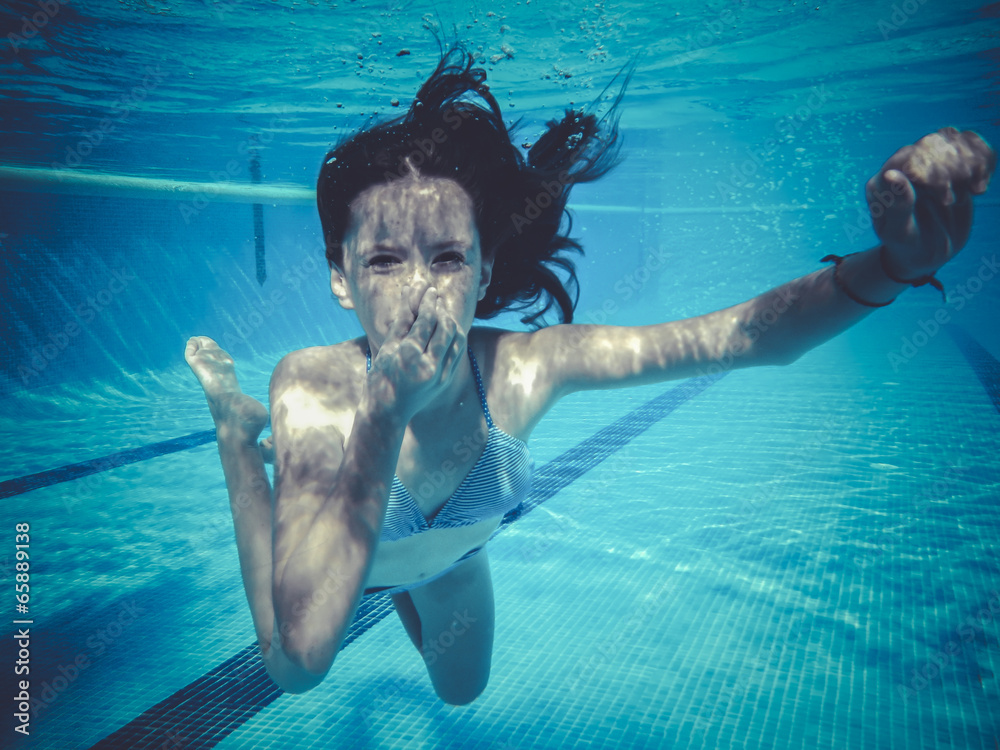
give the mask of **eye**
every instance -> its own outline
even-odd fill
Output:
[[[398,263],[398,261],[395,257],[388,255],[379,255],[369,258],[365,263],[366,266],[378,270],[386,270],[393,264]]]
[[[461,253],[455,252],[448,252],[439,256],[435,259],[435,263],[443,263],[446,265],[459,265],[464,264],[465,258]]]

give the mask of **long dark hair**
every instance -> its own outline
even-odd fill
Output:
[[[535,310],[521,321],[539,327],[552,306],[558,306],[561,322],[571,322],[579,294],[574,262],[561,251],[584,252],[580,243],[569,237],[573,219],[565,207],[573,185],[598,179],[619,163],[617,110],[635,67],[630,66],[614,103],[602,118],[582,110],[566,109],[564,118],[547,122],[546,130],[524,157],[515,145],[503,120],[501,109],[485,82],[486,71],[473,67],[474,58],[458,43],[444,54],[435,70],[420,89],[406,115],[355,133],[327,154],[318,179],[317,198],[329,266],[343,267],[343,241],[350,214],[349,203],[367,188],[411,175],[410,164],[423,176],[451,178],[460,184],[471,198],[483,256],[494,259],[493,274],[485,298],[477,304],[476,318],[490,318],[505,310]],[[469,93],[479,97],[487,108],[464,99]],[[565,233],[558,232],[564,213],[568,219]],[[561,280],[555,269],[561,269],[567,278]]]

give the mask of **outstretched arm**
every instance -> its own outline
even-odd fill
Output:
[[[866,195],[880,246],[836,260],[837,264],[796,279],[736,306],[694,318],[641,327],[562,325],[543,329],[530,336],[528,357],[538,362],[547,379],[552,401],[575,390],[626,387],[751,366],[788,364],[891,301],[914,282],[925,281],[962,249],[971,233],[973,195],[985,192],[996,164],[996,153],[976,133],[945,128],[897,151],[866,184]]]

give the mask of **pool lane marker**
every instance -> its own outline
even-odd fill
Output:
[[[207,673],[145,711],[130,722],[93,745],[91,750],[140,749],[181,746],[187,750],[212,748],[284,693],[267,674],[260,656],[257,642],[253,642]],[[689,380],[661,394],[600,430],[536,470],[529,493],[519,507],[506,514],[493,537],[546,501],[685,403],[725,376],[724,373]],[[391,599],[385,592],[363,598],[341,646],[341,651],[394,611]]]
[[[95,459],[63,466],[50,470],[27,475],[0,482],[0,498],[10,497],[41,488],[73,480],[121,466],[196,447],[216,440],[215,429],[193,433],[185,436],[111,454]]]
[[[951,324],[947,329],[960,350],[967,360],[986,391],[987,396],[1000,414],[1000,362],[987,351],[984,347],[962,328],[955,324]]]

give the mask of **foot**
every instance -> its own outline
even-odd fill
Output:
[[[259,447],[264,463],[269,464],[274,464],[275,460],[275,452],[271,435],[259,443]]]
[[[231,437],[256,446],[256,440],[268,421],[268,413],[264,405],[241,391],[235,375],[234,360],[209,337],[195,336],[188,340],[185,351],[185,359],[203,387],[219,437]]]

